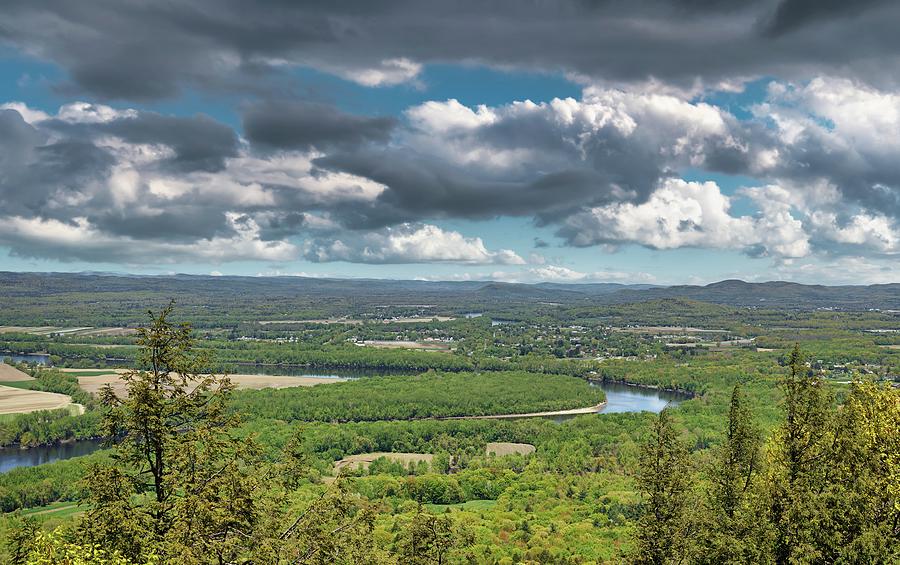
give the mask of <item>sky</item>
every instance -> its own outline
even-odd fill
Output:
[[[261,275],[529,282],[701,284],[732,278],[841,285],[900,282],[900,18],[900,3],[883,0],[732,0],[386,1],[188,0],[172,3],[137,0],[8,0],[0,4],[0,270]]]

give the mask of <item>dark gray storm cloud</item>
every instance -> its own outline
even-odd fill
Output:
[[[520,180],[505,180],[477,174],[431,156],[418,155],[409,148],[401,150],[369,150],[336,154],[320,158],[315,161],[318,166],[371,179],[389,188],[371,203],[350,203],[335,206],[333,212],[346,226],[361,229],[371,229],[432,217],[486,219],[502,216],[556,216],[588,203],[606,203],[622,197],[613,193],[607,174],[581,167],[558,171]]]
[[[108,121],[80,123],[73,123],[58,119],[44,121],[41,126],[74,138],[91,139],[103,135],[111,135],[131,144],[161,145],[170,148],[174,155],[161,161],[158,165],[176,172],[205,171],[210,172],[222,170],[225,158],[236,156],[239,144],[237,135],[232,128],[203,115],[188,117],[165,116],[152,112],[143,112],[133,115],[124,115]]]
[[[15,49],[58,64],[68,72],[68,82],[60,85],[112,99],[141,100],[170,97],[184,88],[269,91],[277,80],[280,89],[291,89],[288,70],[291,65],[310,66],[352,78],[365,69],[379,69],[387,61],[407,59],[420,63],[465,62],[533,70],[568,71],[606,81],[639,81],[651,78],[687,87],[699,77],[709,83],[741,77],[776,74],[782,78],[803,77],[816,72],[854,74],[875,83],[896,83],[900,42],[896,29],[900,16],[900,3],[887,1],[787,0],[684,0],[680,1],[574,0],[546,2],[450,0],[432,1],[392,0],[377,2],[302,2],[270,0],[249,5],[244,0],[187,0],[175,3],[134,0],[95,0],[89,7],[64,0],[7,0],[0,5],[0,39]]]
[[[97,127],[98,132],[107,133],[118,137],[129,143],[140,144],[162,144],[171,148],[176,155],[164,161],[165,165],[182,172],[197,171],[215,172],[223,169],[225,158],[237,156],[238,146],[238,138],[233,129],[204,115],[186,118],[166,116],[148,112],[144,112],[137,118],[122,119],[103,124]]]
[[[316,149],[321,150],[359,145],[368,142],[387,142],[397,122],[393,117],[369,117],[347,114],[330,105],[312,102],[283,100],[255,103],[246,108],[243,117],[243,130],[248,140],[263,147],[278,149],[305,150]]]
[[[771,17],[764,22],[763,28],[768,35],[775,37],[780,36],[819,22],[827,22],[833,20],[842,20],[858,16],[879,4],[887,4],[892,0],[781,0]]]
[[[64,199],[69,195],[74,195],[85,186],[97,182],[106,177],[114,161],[113,157],[105,150],[85,140],[73,139],[53,140],[48,134],[27,123],[17,111],[0,109],[0,207],[6,215],[40,216],[54,211],[47,206],[55,199]]]

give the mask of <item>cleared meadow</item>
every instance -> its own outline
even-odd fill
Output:
[[[361,466],[367,469],[371,463],[380,458],[384,458],[407,465],[424,461],[430,464],[434,458],[434,454],[375,452],[349,456],[335,462],[334,467],[334,472],[337,476],[342,469],[354,470]]]
[[[492,442],[487,444],[485,450],[487,455],[491,455],[502,456],[514,454],[527,455],[535,452],[535,446],[531,444],[523,443],[497,442]]]

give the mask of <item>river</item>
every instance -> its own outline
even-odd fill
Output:
[[[601,413],[606,414],[615,413],[648,411],[658,413],[668,406],[675,406],[681,401],[690,398],[686,394],[643,387],[623,383],[592,381],[591,385],[599,388],[605,392],[607,397],[607,404]]]
[[[27,449],[20,449],[16,447],[0,448],[0,473],[6,472],[17,467],[29,467],[89,454],[101,448],[101,440],[82,440],[55,445],[35,447]]]
[[[51,357],[47,354],[22,354],[0,353],[0,361],[6,359],[10,359],[15,363],[21,363],[23,362],[31,364],[47,365]]]
[[[675,405],[689,397],[682,394],[620,383],[592,381],[591,385],[602,389],[606,394],[606,406],[599,414],[649,411],[657,414],[667,406]],[[98,440],[85,440],[52,446],[44,446],[27,449],[9,448],[0,448],[0,473],[19,467],[28,467],[89,454],[100,448],[102,443]],[[280,375],[297,376],[336,377],[355,378],[388,374],[397,374],[396,370],[390,373],[368,370],[337,369],[333,370],[312,371],[308,369],[279,367],[277,371]],[[248,366],[234,367],[234,373],[255,374],[263,374],[275,372],[272,367]],[[553,416],[554,421],[563,421],[577,416]]]

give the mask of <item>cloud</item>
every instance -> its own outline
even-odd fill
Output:
[[[850,285],[869,284],[885,284],[896,283],[900,278],[900,266],[895,259],[882,260],[865,256],[853,255],[847,255],[831,261],[808,260],[776,265],[774,271],[766,278],[782,280],[791,280],[813,284]]]
[[[21,230],[19,234],[7,233],[3,241],[17,253],[33,257],[42,255],[64,258],[91,256],[126,261],[130,255],[150,257],[153,249],[184,261],[192,252],[201,260],[243,260],[253,257],[262,261],[276,250],[282,260],[301,228],[320,228],[329,222],[325,216],[311,213],[337,202],[345,204],[376,197],[384,188],[371,181],[346,174],[316,170],[308,153],[259,155],[240,143],[233,129],[204,116],[181,118],[134,110],[119,110],[100,105],[75,103],[62,106],[55,116],[33,111],[21,104],[9,104],[0,113],[0,218]],[[99,244],[86,244],[83,251],[68,251],[61,257],[58,248],[66,250],[70,247],[40,233],[45,227],[48,233],[69,233],[73,241],[88,233],[92,242],[103,242],[103,251],[94,253]],[[291,217],[304,219],[292,228]],[[116,240],[122,252],[110,250]],[[26,122],[20,110],[33,122]]]
[[[687,247],[730,249],[782,262],[815,254],[845,256],[864,254],[897,255],[900,212],[900,94],[829,76],[800,84],[773,82],[753,118],[740,120],[722,108],[668,94],[588,86],[581,98],[468,107],[455,100],[431,101],[409,108],[400,120],[354,115],[320,104],[271,100],[245,105],[243,140],[232,128],[205,115],[183,117],[82,102],[66,104],[54,114],[33,110],[20,103],[6,103],[0,113],[0,217],[91,230],[101,239],[176,245],[180,256],[203,249],[202,242],[248,240],[237,224],[253,222],[253,241],[297,247],[299,256],[321,261],[517,264],[525,261],[514,252],[488,250],[481,239],[434,227],[444,219],[531,218],[535,226],[553,229],[566,245],[610,250],[632,243],[659,250]],[[678,176],[687,169],[760,178],[759,184],[726,195],[715,183],[686,182]],[[46,240],[7,237],[14,251],[34,256]],[[750,207],[737,215],[737,199]],[[234,258],[245,259],[244,248],[236,248]]]
[[[643,272],[632,272],[605,270],[589,272],[581,272],[562,266],[547,265],[543,267],[523,269],[515,271],[496,271],[479,273],[463,272],[450,275],[426,276],[417,277],[416,280],[444,281],[496,281],[514,283],[579,283],[583,284],[594,283],[606,283],[613,282],[626,284],[631,283],[638,283],[651,284],[657,281],[656,276]]]
[[[372,67],[357,69],[337,69],[336,73],[351,81],[370,87],[378,87],[396,85],[414,80],[422,70],[422,65],[406,58],[402,57],[384,60]]]
[[[638,205],[627,203],[592,208],[569,218],[559,234],[574,246],[587,246],[605,244],[617,244],[634,242],[657,249],[666,249],[698,244],[732,246],[735,239],[739,241],[747,239],[749,224],[735,220],[729,213],[729,201],[714,183],[687,183],[683,181],[670,181],[663,184],[647,202]]]
[[[359,263],[448,263],[471,264],[499,264],[520,265],[526,262],[513,251],[504,249],[491,251],[486,248],[481,238],[464,236],[458,232],[445,230],[433,225],[421,225],[403,224],[398,226],[361,234],[344,233],[339,237],[326,240],[320,239],[309,242],[305,254],[308,260],[318,262],[345,261]]]
[[[336,147],[350,147],[369,142],[387,142],[396,123],[395,119],[387,117],[366,117],[347,114],[329,105],[309,102],[281,100],[256,103],[246,108],[243,115],[243,128],[248,141],[270,148],[308,151],[314,149],[324,150]]]
[[[888,1],[886,0],[857,0],[850,2],[839,0],[781,0],[771,17],[765,24],[765,32],[771,36],[780,36],[797,30],[805,26],[818,22],[856,17],[873,7]]]
[[[538,104],[526,100],[493,107],[469,108],[452,99],[443,102],[431,101],[407,110],[408,127],[398,131],[390,147],[370,147],[330,153],[314,161],[320,168],[368,178],[388,188],[368,205],[338,212],[348,225],[376,227],[437,217],[489,218],[499,216],[534,216],[543,224],[554,223],[586,206],[645,201],[662,179],[685,167],[703,167],[726,172],[754,170],[767,146],[754,140],[765,135],[760,130],[749,131],[731,115],[705,103],[689,103],[672,96],[590,87],[581,99],[558,99]]]
[[[870,0],[854,2],[796,0],[702,1],[649,0],[642,2],[563,0],[555,3],[504,0],[487,4],[467,1],[301,2],[272,1],[260,10],[248,10],[240,0],[186,0],[176,5],[115,0],[95,0],[89,10],[74,10],[66,0],[7,0],[0,8],[0,39],[18,51],[59,65],[68,79],[57,89],[89,93],[103,98],[144,101],[174,96],[186,89],[262,93],[295,88],[293,68],[312,67],[372,87],[419,81],[422,67],[431,64],[475,64],[496,68],[565,73],[620,84],[656,83],[690,89],[697,84],[722,85],[744,77],[773,75],[800,80],[820,73],[852,75],[876,83],[895,82],[899,45],[894,39],[899,7],[895,2]]]
[[[769,121],[779,137],[778,157],[769,168],[760,172],[784,185],[793,185],[800,193],[807,186],[817,191],[822,184],[829,185],[849,203],[895,217],[900,216],[900,147],[900,93],[875,89],[844,79],[820,77],[804,84],[771,83],[768,100],[754,109],[759,119]]]
[[[808,237],[800,221],[791,215],[789,206],[760,198],[762,211],[756,217],[746,216],[735,217],[730,214],[731,199],[723,194],[714,182],[688,182],[678,179],[668,179],[642,204],[623,203],[593,208],[568,218],[558,233],[574,246],[638,244],[655,249],[670,249],[684,247],[697,247],[745,250],[755,255],[773,255],[781,257],[802,257],[809,253]]]
[[[15,255],[24,257],[49,258],[61,261],[83,261],[132,265],[174,264],[191,260],[213,263],[241,260],[287,261],[296,258],[297,252],[295,246],[287,242],[262,242],[258,236],[259,229],[252,220],[231,214],[227,217],[234,230],[231,236],[197,240],[187,243],[142,240],[112,236],[100,231],[85,218],[79,217],[66,222],[33,218],[7,217],[0,224],[0,243],[11,247]]]

